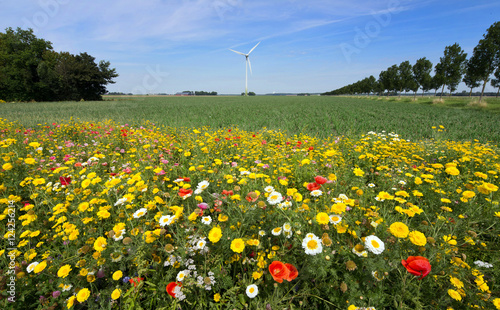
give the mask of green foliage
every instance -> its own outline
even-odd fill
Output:
[[[466,59],[467,55],[461,48],[458,43],[456,43],[450,46],[446,46],[444,52],[444,56],[440,58],[440,63],[436,67],[436,75],[443,77],[443,89],[445,84],[450,91],[450,93],[455,91],[458,85],[462,81],[462,76],[465,71]]]
[[[301,134],[289,135],[277,130],[244,131],[234,126],[223,128],[175,128],[142,122],[141,126],[102,122],[65,121],[52,124],[45,123],[29,128],[0,119],[0,181],[0,204],[6,209],[15,204],[16,273],[18,305],[24,309],[70,308],[75,309],[302,309],[351,309],[356,306],[386,309],[460,309],[472,306],[491,310],[500,293],[498,268],[488,268],[484,262],[497,264],[500,252],[498,231],[500,214],[498,180],[500,151],[497,146],[470,141],[449,141],[447,127],[433,126],[435,138],[410,141],[403,136],[385,132],[322,138]],[[421,279],[406,270],[402,261],[417,255],[426,257],[432,266],[429,275]],[[271,276],[269,266],[274,261],[289,263],[299,271],[296,278],[279,283]],[[303,243],[313,233],[323,247],[313,255],[305,251]],[[8,240],[8,210],[0,215],[0,234]],[[6,286],[8,258],[0,261],[0,285]],[[374,251],[366,239],[374,235],[385,245],[381,252]],[[174,298],[165,291],[167,286],[183,280]],[[321,184],[321,195],[314,194],[306,186],[315,181]],[[245,293],[250,284],[258,286],[258,295],[251,297]],[[232,242],[240,238],[246,243],[239,251],[232,248]],[[272,192],[282,193],[282,204],[271,201]],[[407,227],[406,235],[393,231],[392,224]],[[31,271],[28,266],[34,262],[46,264],[43,269]],[[289,229],[290,235],[272,233],[276,228]],[[217,226],[222,234],[217,238],[210,233]],[[456,301],[448,291],[453,289],[461,299]],[[169,215],[175,218],[169,224],[161,220]],[[181,191],[190,189],[192,195],[182,197]],[[10,306],[4,297],[0,303],[3,308]],[[339,222],[328,216],[341,213]],[[424,235],[413,240],[415,230]],[[69,303],[75,293],[79,302]],[[72,269],[60,274],[66,264]],[[203,216],[210,216],[211,222],[202,221]],[[6,258],[9,248],[0,250]],[[206,203],[205,210],[198,204],[202,201]],[[61,284],[72,285],[64,291]],[[79,295],[86,289],[89,295]],[[326,222],[319,214],[327,215]]]
[[[101,100],[106,91],[105,86],[118,76],[115,70],[110,68],[110,63],[106,61],[95,62],[95,58],[86,53],[75,55],[65,52],[58,53],[53,50],[50,42],[36,38],[31,29],[27,30],[7,28],[5,33],[0,33],[0,97],[9,101],[32,101],[89,100]]]
[[[259,96],[250,98],[237,96],[191,97],[167,97],[135,96],[126,98],[115,97],[111,100],[79,102],[76,110],[74,102],[50,102],[44,103],[2,104],[0,116],[17,121],[28,127],[33,127],[39,124],[57,122],[62,119],[79,119],[83,121],[105,121],[110,118],[123,123],[141,125],[146,119],[156,124],[178,127],[193,127],[208,126],[212,128],[221,128],[237,124],[244,130],[259,131],[263,128],[282,130],[285,135],[293,135],[303,133],[323,138],[335,135],[362,134],[371,131],[392,131],[404,135],[410,140],[433,138],[432,125],[439,124],[446,126],[448,137],[455,140],[470,140],[477,139],[483,142],[489,141],[500,143],[500,119],[497,114],[500,110],[500,100],[488,99],[488,108],[468,106],[469,100],[458,98],[447,99],[443,104],[432,104],[433,98],[426,97],[415,103],[404,97],[396,102],[392,96],[387,100],[377,97],[367,97],[373,99],[345,97],[305,96],[298,97],[286,96]],[[78,132],[71,132],[75,139],[83,139]]]
[[[422,95],[428,90],[432,89],[432,78],[430,74],[432,70],[433,66],[431,61],[424,57],[417,60],[415,64],[412,68],[415,79],[417,86],[422,88]]]

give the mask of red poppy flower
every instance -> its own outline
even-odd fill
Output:
[[[317,183],[315,182],[313,183],[308,183],[307,188],[310,191],[319,190],[321,186]]]
[[[134,285],[135,288],[143,279],[144,281],[144,278],[135,277],[137,278],[133,278],[129,279],[129,282]]]
[[[418,256],[410,256],[406,259],[408,260],[403,260],[401,261],[403,266],[412,274],[416,276],[420,276],[419,280],[423,278],[429,274],[431,270],[431,266],[428,259],[424,257]]]
[[[288,269],[289,270],[289,274],[286,280],[290,282],[291,281],[293,280],[298,276],[298,272],[296,268],[291,264],[286,263],[285,265]]]
[[[273,278],[276,282],[281,283],[283,282],[283,279],[287,279],[289,277],[290,271],[286,266],[285,264],[279,261],[273,261],[269,266],[269,271]]]
[[[176,293],[175,295],[174,291],[177,286],[182,286],[182,283],[180,282],[170,282],[166,287],[166,292],[174,298],[176,298]]]
[[[59,177],[61,185],[66,186],[70,184],[71,182],[71,177],[62,177],[61,175],[60,179]]]
[[[192,194],[193,191],[191,189],[187,189],[181,188],[179,191],[178,195],[181,197],[184,197]]]
[[[316,176],[315,178],[315,182],[320,185],[325,184],[328,180],[325,178],[321,176]]]

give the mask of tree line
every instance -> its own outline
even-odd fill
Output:
[[[0,99],[8,101],[51,101],[74,100],[102,100],[102,95],[106,93],[106,84],[115,82],[112,80],[118,76],[115,69],[110,67],[110,63],[106,61],[95,62],[95,58],[85,52],[75,55],[65,52],[54,52],[51,42],[36,37],[31,29],[27,30],[7,28],[4,33],[0,32]]]
[[[400,65],[395,64],[379,73],[378,80],[372,75],[354,83],[329,92],[323,93],[323,95],[367,94],[374,93],[381,95],[385,93],[401,94],[403,92],[413,91],[415,97],[418,90],[422,89],[422,95],[429,90],[435,90],[435,96],[441,87],[440,97],[442,97],[445,85],[451,93],[455,91],[462,80],[470,90],[469,97],[473,88],[481,87],[480,103],[484,94],[484,90],[488,82],[500,91],[500,22],[494,22],[488,29],[474,49],[471,57],[467,60],[467,55],[457,43],[445,47],[444,54],[433,68],[432,62],[424,57],[417,60],[413,65],[408,61],[403,61]],[[434,67],[434,76],[430,75]]]

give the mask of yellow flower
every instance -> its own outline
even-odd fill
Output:
[[[462,296],[455,290],[451,289],[448,289],[448,295],[454,299],[458,301],[462,300]]]
[[[11,170],[13,168],[12,164],[8,163],[6,163],[2,165],[2,169],[6,171]]]
[[[36,160],[33,158],[27,158],[23,161],[27,164],[32,165],[36,163]]]
[[[74,302],[77,297],[73,295],[73,296],[70,297],[67,301],[67,307],[68,309],[72,307],[74,304]]]
[[[476,193],[475,195],[475,192],[471,191],[464,191],[462,194],[462,196],[468,199],[475,197]]]
[[[224,222],[228,220],[229,219],[227,215],[219,214],[218,219],[220,222]]]
[[[257,280],[262,277],[263,273],[263,271],[254,271],[252,274],[253,279],[256,280]]]
[[[391,234],[398,238],[405,238],[408,236],[409,232],[407,225],[401,222],[396,222],[392,224],[391,224],[389,228]]]
[[[231,247],[230,245],[232,251],[236,253],[240,253],[244,250],[245,246],[245,242],[240,238],[236,238],[238,239],[234,239],[231,243]]]
[[[500,298],[495,298],[494,300],[493,298],[493,302],[492,300],[494,307],[495,305],[496,309],[500,310]]]
[[[196,220],[198,216],[199,215],[195,212],[193,212],[189,215],[188,220],[193,222],[196,221]]]
[[[329,223],[329,217],[327,213],[321,212],[319,213],[318,213],[316,217],[316,221],[321,225],[325,225]]]
[[[214,300],[215,302],[219,302],[221,298],[221,295],[218,293],[217,292],[214,296]]]
[[[79,273],[81,276],[87,276],[88,274],[88,270],[86,268],[82,268]]]
[[[209,240],[213,243],[217,243],[221,238],[222,237],[222,233],[220,227],[216,226],[218,227],[213,227],[210,231],[208,236]]]
[[[427,242],[427,239],[424,234],[418,231],[413,231],[409,233],[409,238],[412,243],[418,246],[425,246]]]
[[[451,166],[447,168],[446,167],[445,171],[447,174],[455,176],[460,174],[460,171],[455,167]]]
[[[58,277],[63,278],[65,278],[69,273],[72,269],[70,265],[68,264],[61,267],[60,267],[57,273]]]
[[[76,297],[78,301],[78,302],[82,303],[86,301],[90,295],[90,291],[86,288],[82,288],[78,293]]]
[[[106,209],[102,209],[97,212],[97,216],[101,219],[104,219],[109,218],[111,214]]]
[[[490,183],[488,183],[486,182],[482,184],[483,188],[484,188],[489,191],[494,192],[498,190],[498,186],[495,185]]]
[[[111,297],[113,300],[117,300],[121,295],[121,291],[120,289],[116,289],[112,292]]]
[[[353,171],[353,173],[357,176],[363,176],[364,174],[363,170],[362,170],[359,168],[355,168]]]
[[[43,271],[46,267],[48,262],[44,261],[40,263],[34,268],[34,272],[37,273],[39,273]]]
[[[91,181],[89,179],[85,179],[81,184],[81,187],[85,189],[86,188],[90,185]]]
[[[120,270],[116,271],[115,271],[112,276],[113,280],[117,281],[121,279],[123,275],[122,271]]]
[[[94,243],[94,249],[99,252],[105,251],[104,250],[107,245],[106,239],[103,237],[98,237]]]
[[[453,285],[458,289],[463,288],[464,286],[463,282],[459,280],[459,279],[452,276],[450,276],[450,281],[452,285]]]

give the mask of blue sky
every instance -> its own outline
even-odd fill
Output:
[[[247,53],[256,43],[261,42],[250,56],[253,72],[249,77],[249,90],[260,94],[276,92],[323,92],[335,89],[372,75],[378,78],[379,72],[408,59],[413,65],[418,58],[426,57],[435,64],[443,54],[444,48],[457,42],[469,55],[489,26],[500,19],[500,1],[440,0],[409,1],[405,0],[329,0],[141,0],[83,0],[0,0],[0,27],[2,32],[8,27],[33,28],[37,36],[52,42],[55,51],[66,51],[76,54],[85,51],[100,60],[109,60],[120,76],[107,89],[111,91],[142,93],[173,93],[185,90],[216,91],[221,94],[242,93],[245,87],[245,58],[232,52],[228,48]],[[462,82],[458,90],[467,89]],[[486,90],[494,91],[489,85]]]

